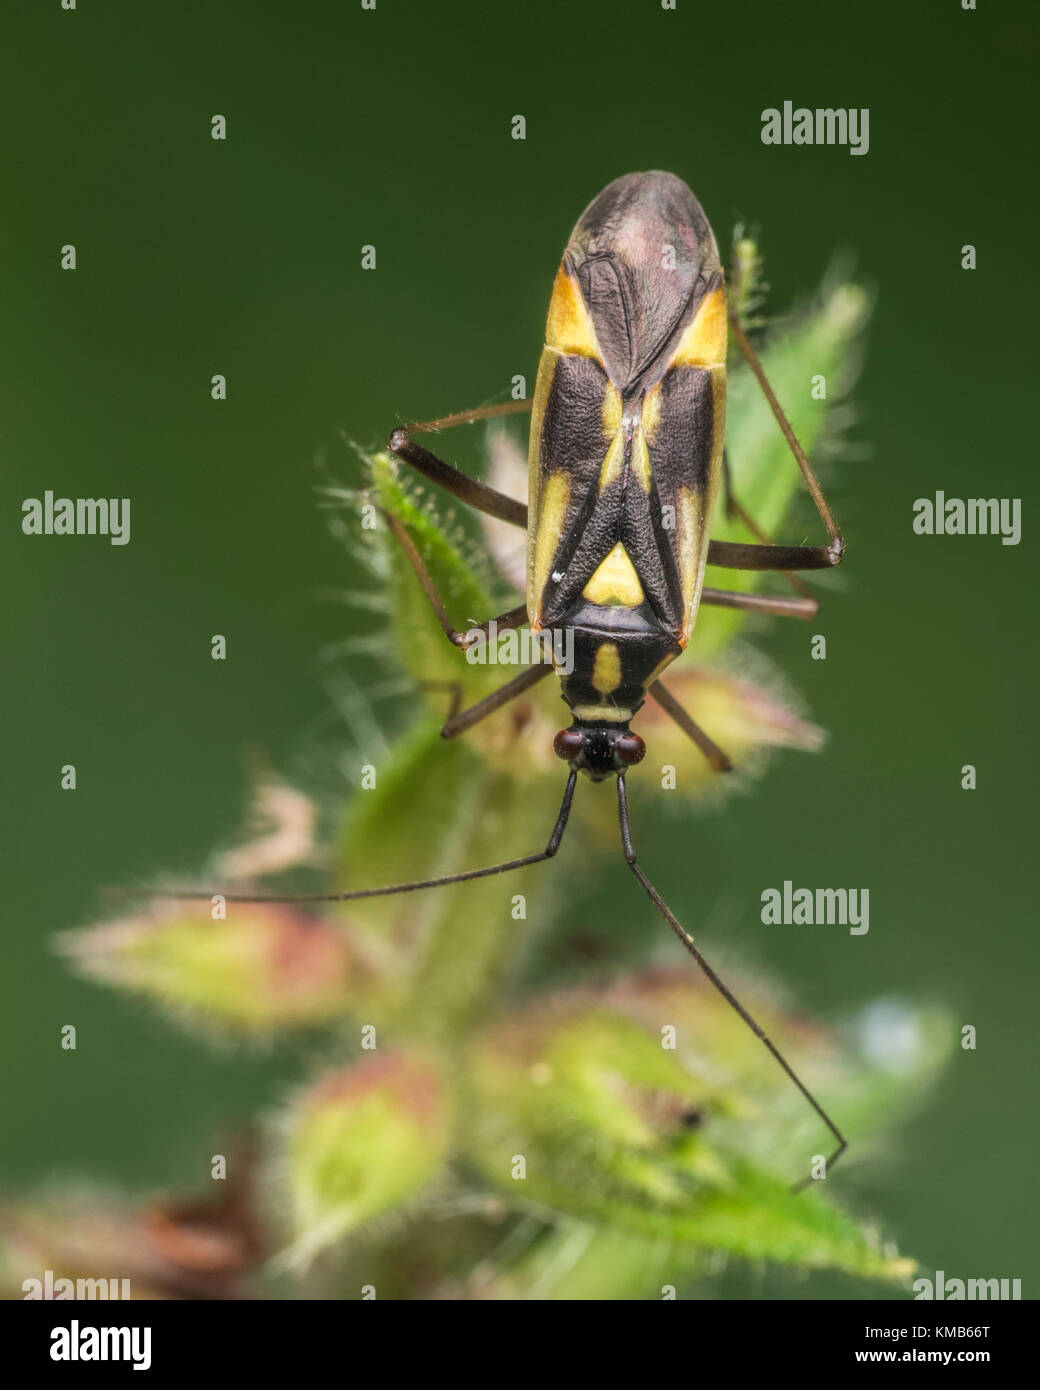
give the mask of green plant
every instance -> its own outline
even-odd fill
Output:
[[[301,1279],[304,1290],[385,1297],[661,1297],[665,1287],[695,1292],[728,1256],[800,1269],[827,1268],[899,1285],[913,1268],[824,1193],[825,1182],[794,1195],[789,1184],[821,1137],[814,1117],[749,1031],[663,933],[635,923],[647,910],[635,894],[625,906],[656,960],[623,971],[607,962],[578,984],[566,967],[567,857],[588,867],[616,845],[613,798],[590,789],[577,799],[571,839],[555,864],[414,895],[354,902],[313,914],[295,906],[229,905],[226,910],[162,901],[139,916],[66,935],[62,946],[80,970],[228,1038],[288,1040],[296,1030],[326,1030],[332,1064],[306,1081],[266,1135],[264,1177],[248,1217],[218,1204],[192,1216],[153,1207],[146,1222],[118,1204],[112,1227],[154,1241],[176,1266],[177,1230],[240,1231],[241,1258],[227,1255],[227,1277]],[[551,680],[488,720],[477,739],[446,743],[438,736],[445,703],[437,683],[461,681],[468,704],[504,679],[498,668],[469,664],[447,644],[385,525],[362,531],[356,534],[392,637],[383,652],[414,684],[424,709],[341,814],[331,837],[331,890],[451,873],[542,845],[562,777],[550,743],[562,710]],[[862,1145],[933,1076],[944,1054],[945,1021],[930,1012],[902,1013],[906,1043],[895,1067],[876,1050],[870,1018],[840,1035],[787,1011],[759,981],[738,989],[808,1082]],[[750,776],[774,748],[817,749],[823,738],[746,636],[744,614],[706,608],[669,685]],[[800,438],[817,460],[839,444],[835,407],[850,390],[868,303],[863,290],[834,273],[813,302],[767,342],[762,358]],[[386,454],[363,455],[367,487],[350,504],[394,515],[407,529],[455,616],[482,615],[506,606],[516,568],[495,522],[483,536],[498,565],[485,565]],[[761,395],[734,362],[727,433],[740,500],[767,531],[778,532],[798,492],[798,475]],[[276,830],[223,862],[229,886],[291,867],[309,851],[307,799],[273,784],[264,793]],[[727,790],[677,728],[651,704],[639,718],[655,760],[674,768],[673,808],[720,801]],[[490,438],[497,486],[523,486],[523,466],[507,434]],[[745,239],[737,243],[738,294],[747,308],[755,299],[756,249]],[[22,1231],[53,1256],[59,1219],[44,1206]],[[182,1292],[184,1285],[148,1265],[142,1279],[158,1292]],[[748,539],[721,511],[713,536]],[[825,376],[827,400],[813,399],[807,383]],[[732,586],[750,588],[763,576],[735,572]]]

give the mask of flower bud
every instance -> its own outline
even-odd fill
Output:
[[[398,1052],[372,1056],[324,1076],[297,1097],[289,1113],[286,1152],[292,1240],[280,1262],[296,1267],[306,1266],[316,1254],[383,1213],[413,1198],[436,1177],[444,1161],[451,1135],[449,1095],[436,1065],[425,1055]]]
[[[209,904],[176,904],[149,915],[64,934],[59,945],[84,975],[134,991],[171,1008],[243,1035],[262,1034],[274,1029],[322,1024],[339,1018],[348,1008],[360,969],[346,933],[280,906],[226,903],[226,917],[214,918]]]

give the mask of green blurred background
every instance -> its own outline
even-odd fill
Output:
[[[605,182],[630,169],[669,168],[693,185],[726,247],[736,220],[760,227],[774,312],[813,289],[836,248],[847,248],[877,299],[854,436],[872,452],[829,472],[830,497],[849,537],[849,561],[812,630],[827,633],[830,659],[811,662],[805,626],[773,624],[762,641],[833,737],[822,757],[788,754],[720,813],[679,820],[642,808],[642,856],[716,956],[777,974],[806,1008],[835,1019],[881,994],[944,1002],[979,1033],[880,1164],[850,1174],[857,1200],[907,1252],[958,1277],[1021,1277],[1028,1298],[1040,1272],[1029,1220],[1038,1136],[1033,1012],[1039,948],[1031,886],[1035,673],[1032,402],[1035,302],[1026,302],[1037,210],[1033,144],[1036,29],[1032,6],[853,3],[734,6],[562,0],[341,3],[82,3],[70,14],[55,1],[11,6],[3,17],[5,330],[1,338],[6,851],[4,1185],[10,1192],[63,1172],[146,1186],[196,1180],[214,1129],[284,1093],[306,1056],[214,1053],[131,1002],[73,979],[50,951],[51,934],[100,913],[99,885],[195,868],[241,817],[249,749],[287,772],[314,738],[341,738],[343,767],[360,761],[334,718],[320,652],[360,629],[357,615],[323,597],[357,580],[316,505],[314,459],[324,449],[345,483],[358,477],[337,433],[375,444],[395,422],[467,407],[502,393],[518,371],[533,381],[551,278],[574,218]],[[50,487],[57,495],[132,497],[132,542],[23,537],[20,503]],[[759,892],[783,882],[871,888],[871,932],[761,926]],[[914,536],[911,503],[935,492],[1023,497],[1024,541]],[[789,98],[797,105],[870,107],[870,152],[762,146],[760,112]],[[606,865],[573,908],[587,931],[657,931],[619,867]],[[721,1287],[742,1295],[869,1292],[821,1275],[806,1283],[736,1273]],[[229,636],[229,660],[210,660],[210,633]],[[210,376],[228,375],[228,402],[210,401]],[[76,763],[78,790],[59,791],[59,767]],[[57,267],[64,242],[79,251],[74,275]],[[60,1050],[59,1028],[77,1024],[78,1051]],[[386,703],[378,717],[391,732],[407,711]],[[965,762],[978,765],[978,791],[959,789]],[[227,116],[228,140],[210,140],[211,114]],[[959,268],[963,243],[978,246],[978,270]],[[526,143],[509,138],[513,114],[527,116]],[[364,243],[377,246],[378,270],[359,268]]]

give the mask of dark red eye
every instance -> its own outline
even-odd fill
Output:
[[[571,762],[582,750],[583,742],[581,734],[573,729],[565,729],[557,733],[554,739],[553,748],[556,755],[563,760]]]
[[[621,762],[627,766],[631,766],[640,762],[645,755],[646,749],[644,741],[638,734],[626,733],[619,738],[615,746],[615,751]]]

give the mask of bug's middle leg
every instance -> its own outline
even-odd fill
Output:
[[[497,632],[521,627],[528,617],[526,605],[520,605],[463,632],[457,631],[451,622],[436,586],[417,548],[402,523],[390,513],[382,512],[383,516],[392,534],[402,549],[445,635],[452,644],[462,649],[472,646],[476,640],[475,633],[482,632],[486,635],[494,622]]]
[[[734,765],[728,756],[692,718],[679,701],[657,680],[649,687],[647,692],[675,721],[691,739],[716,771],[723,772],[731,771]]]
[[[818,601],[812,596],[793,598],[722,590],[706,587],[701,590],[700,600],[702,604],[805,619],[815,616],[819,608]]]
[[[426,689],[444,689],[450,694],[448,717],[441,730],[441,736],[446,739],[453,739],[466,732],[487,717],[528,690],[553,671],[551,663],[539,663],[523,671],[477,703],[465,709],[461,709],[463,688],[460,682],[423,682],[422,687]]]

